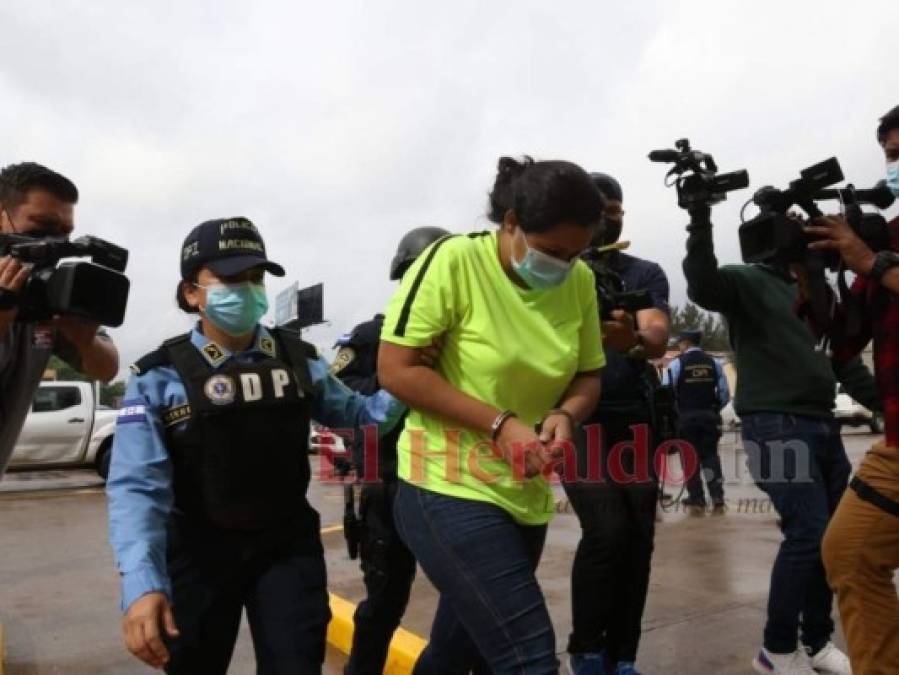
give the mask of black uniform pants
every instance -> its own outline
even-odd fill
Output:
[[[324,560],[316,515],[314,529],[303,527],[304,534],[278,535],[222,532],[175,523],[169,530],[168,563],[173,589],[174,616],[181,635],[167,644],[172,657],[165,671],[170,675],[224,675],[228,669],[239,628],[242,610],[246,609],[260,675],[320,674],[325,653],[326,630],[330,617]]]
[[[416,569],[416,559],[399,537],[394,526],[393,507],[398,482],[394,479],[379,483],[370,483],[363,485],[360,503],[360,519],[362,523],[360,556],[367,596],[358,606],[354,615],[354,629],[352,649],[345,671],[348,675],[382,675],[390,641],[401,620],[407,606]]]
[[[592,421],[602,423],[604,441],[601,454],[604,481],[582,480],[586,474],[584,467],[589,466],[588,453],[598,451],[581,438],[577,444],[580,481],[563,483],[564,488],[580,522],[582,536],[577,548],[573,567],[571,596],[573,629],[569,637],[568,652],[574,654],[605,652],[612,661],[635,661],[641,632],[641,622],[647,596],[653,550],[658,486],[653,464],[655,450],[651,432],[644,447],[620,453],[609,463],[609,452],[617,443],[635,439],[629,425],[640,424],[618,415]],[[632,482],[620,480],[622,470],[638,479]],[[651,467],[647,476],[640,466]],[[636,453],[644,454],[637,462]]]
[[[690,498],[693,502],[705,503],[705,497],[703,487],[703,476],[704,476],[710,497],[715,502],[723,501],[724,497],[723,480],[723,473],[718,448],[720,436],[717,420],[706,418],[692,419],[684,416],[680,425],[680,437],[691,445],[695,451],[698,462],[696,469],[688,478],[686,487]]]

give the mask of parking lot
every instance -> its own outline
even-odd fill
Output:
[[[105,499],[100,480],[89,470],[80,471],[11,473],[0,482],[0,619],[5,629],[7,653],[6,675],[92,675],[148,672],[124,650],[119,631],[118,582],[107,541]],[[742,674],[752,672],[748,663],[760,645],[771,564],[780,538],[775,513],[745,475],[742,452],[734,446],[734,434],[728,433],[722,443],[729,509],[725,515],[687,514],[674,507],[661,514],[639,666],[648,675]],[[552,523],[539,576],[554,619],[559,649],[564,649],[570,625],[569,572],[579,533],[577,521],[561,501],[560,513]],[[331,592],[355,603],[364,596],[357,563],[349,560],[339,526],[342,518],[342,493],[338,486],[313,484],[310,498],[321,513]],[[411,632],[426,638],[435,602],[435,591],[420,574],[404,624]],[[254,672],[252,645],[244,625],[230,672],[241,675]],[[850,431],[844,437],[852,462],[856,465],[874,437]],[[340,673],[344,656],[331,649],[325,672]]]

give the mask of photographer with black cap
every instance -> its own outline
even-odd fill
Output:
[[[603,214],[591,247],[602,250],[600,257],[587,260],[594,272],[617,277],[622,292],[648,291],[651,307],[638,310],[635,315],[616,309],[602,324],[603,345],[608,362],[602,373],[603,391],[597,408],[584,425],[601,424],[603,482],[595,482],[586,477],[589,445],[583,442],[578,443],[579,481],[564,483],[565,489],[583,530],[572,569],[572,597],[573,629],[569,638],[570,668],[575,675],[588,675],[599,672],[633,675],[649,579],[654,540],[658,480],[651,468],[646,476],[635,476],[635,466],[652,466],[654,445],[650,428],[653,421],[651,376],[658,378],[646,359],[662,356],[666,351],[669,327],[669,284],[660,265],[624,253],[617,244],[623,227],[622,190],[618,181],[606,174],[592,172],[591,177],[604,197]],[[609,468],[609,450],[619,442],[634,442],[633,425],[642,425],[648,435],[646,446],[635,444],[635,452],[648,452],[648,458],[622,457],[626,472],[637,479],[627,484]]]
[[[404,415],[405,408],[384,391],[368,397],[352,392],[330,373],[328,363],[294,331],[264,328],[259,322],[268,309],[264,273],[283,276],[283,267],[269,260],[259,230],[246,218],[209,220],[190,231],[181,249],[181,279],[176,290],[179,308],[200,317],[192,332],[172,338],[133,365],[122,411],[118,415],[107,490],[111,542],[122,581],[123,632],[127,648],[143,662],[172,674],[225,675],[245,607],[253,638],[260,675],[289,675],[321,672],[329,613],[319,516],[305,498],[310,476],[308,445],[311,418],[332,428],[356,428],[375,423],[384,434]]]
[[[0,477],[8,463],[37,388],[51,355],[55,354],[87,376],[104,381],[110,381],[118,371],[118,353],[112,342],[96,323],[71,316],[62,316],[43,322],[19,319],[18,300],[31,274],[31,266],[11,256],[2,256],[0,260],[0,416]],[[78,200],[78,189],[69,179],[39,164],[28,162],[6,166],[0,173],[0,233],[36,240],[68,238],[74,227],[74,207]]]

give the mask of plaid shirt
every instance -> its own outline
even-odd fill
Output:
[[[869,342],[873,340],[875,375],[883,404],[887,445],[899,448],[899,296],[883,287],[877,282],[859,275],[850,288],[850,294],[864,310],[860,329],[834,345],[834,363],[841,364],[862,351]],[[892,251],[899,251],[899,217],[890,222]],[[846,318],[844,314],[836,317],[836,321]]]

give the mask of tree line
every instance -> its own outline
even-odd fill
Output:
[[[731,352],[732,348],[729,339],[729,335],[726,323],[722,316],[717,313],[704,311],[696,305],[688,301],[684,306],[675,305],[671,306],[671,325],[670,334],[674,339],[683,330],[700,330],[703,334],[702,347],[708,351],[723,352]]]

